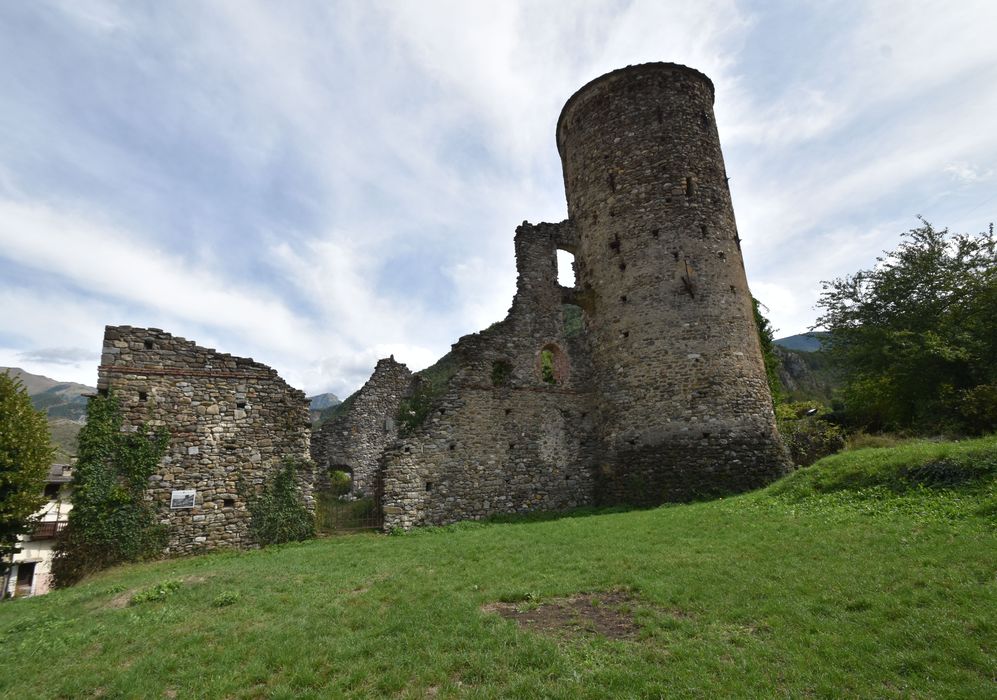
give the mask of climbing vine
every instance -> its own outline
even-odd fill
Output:
[[[288,456],[269,478],[258,495],[250,497],[249,509],[251,517],[250,533],[260,546],[308,539],[314,536],[315,527],[313,516],[301,501],[299,495],[296,476],[298,471],[305,468],[305,461]]]
[[[156,522],[152,505],[145,498],[146,485],[166,452],[169,437],[165,430],[149,431],[143,425],[135,432],[122,432],[122,414],[117,396],[112,395],[90,397],[87,409],[87,420],[78,437],[78,458],[73,481],[73,509],[70,513],[67,526],[56,546],[53,572],[57,586],[71,585],[88,574],[118,563],[148,558],[160,552],[166,543],[166,529]]]

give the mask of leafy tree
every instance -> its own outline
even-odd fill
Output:
[[[784,391],[778,375],[779,360],[773,349],[774,332],[770,322],[761,312],[761,303],[756,299],[752,297],[753,312],[763,357],[767,380],[774,403],[781,401],[784,395]]]
[[[6,373],[0,374],[0,579],[4,581],[14,555],[21,550],[18,545],[19,537],[28,533],[32,526],[32,516],[45,502],[43,492],[46,477],[54,456],[47,421],[43,412],[35,410],[27,392],[19,380]]]
[[[921,225],[903,234],[900,246],[878,258],[875,267],[824,283],[818,307],[823,311],[815,326],[829,330],[829,352],[844,373],[845,387],[842,392],[846,419],[855,424],[874,429],[909,429],[922,430],[957,429],[981,432],[997,428],[997,243],[992,224],[987,232],[974,235],[949,233],[948,229],[938,230],[922,218]]]
[[[66,529],[56,546],[56,558],[52,568],[58,586],[72,584],[87,574],[122,562],[139,560],[156,555],[165,544],[166,530],[156,523],[153,509],[144,496],[149,477],[154,473],[167,448],[168,436],[164,431],[149,433],[142,427],[135,432],[121,432],[122,418],[118,399],[112,395],[90,397],[87,409],[87,420],[78,437],[78,460],[74,474],[73,509],[70,513]]]

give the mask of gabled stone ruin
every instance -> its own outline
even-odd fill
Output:
[[[567,101],[556,127],[570,218],[560,223],[522,224],[516,231],[517,291],[507,318],[486,330],[461,338],[439,364],[415,375],[392,358],[380,361],[372,377],[310,441],[318,487],[326,485],[330,469],[352,474],[352,496],[370,496],[383,514],[386,529],[445,523],[500,514],[563,510],[587,504],[649,505],[747,490],[770,482],[790,469],[777,433],[713,111],[714,88],[707,76],[681,65],[658,63],[624,68],[591,81]],[[232,486],[239,477],[259,483],[283,455],[308,453],[306,399],[264,366],[208,351],[161,332],[109,327],[100,383],[129,393],[128,420],[165,425],[172,431],[171,454],[149,489],[174,532],[170,551],[188,551],[194,547],[246,544],[246,511]],[[203,501],[187,513],[168,509],[168,494],[177,487],[197,489]],[[574,254],[575,287],[558,284],[557,251]],[[313,483],[300,484],[310,504]]]
[[[322,466],[316,472],[316,489],[329,488],[329,472],[340,471],[349,474],[352,479],[350,494],[354,497],[375,496],[377,492],[378,460],[388,445],[398,438],[398,415],[401,398],[409,392],[413,379],[412,374],[404,364],[396,362],[393,356],[378,362],[371,377],[360,390],[349,398],[339,414],[326,422],[311,438],[311,455],[315,463]]]
[[[287,458],[309,462],[309,425],[308,402],[304,393],[287,385],[274,370],[255,361],[216,352],[157,329],[110,326],[106,327],[98,383],[98,393],[113,391],[121,403],[124,430],[135,430],[141,425],[166,429],[170,435],[168,453],[149,483],[147,494],[170,535],[166,554],[186,554],[218,548],[240,548],[255,544],[250,538],[248,500]],[[309,468],[299,471],[299,493],[306,506],[313,509],[313,474]]]

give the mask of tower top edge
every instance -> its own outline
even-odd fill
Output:
[[[640,79],[644,76],[659,73],[686,73],[703,81],[709,88],[711,96],[715,95],[715,88],[711,79],[699,70],[681,64],[666,62],[651,62],[641,64],[631,65],[608,72],[589,81],[571,95],[563,106],[556,124],[556,134],[560,134],[562,124],[571,108],[583,97],[604,83],[624,78],[634,80]]]

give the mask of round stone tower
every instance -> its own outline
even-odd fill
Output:
[[[777,433],[713,110],[714,87],[704,74],[684,66],[656,62],[617,70],[589,82],[568,100],[557,123],[557,143],[562,161],[569,216],[578,231],[576,300],[585,309],[601,403],[598,416],[604,450],[600,466],[601,500],[651,504],[758,487],[784,473],[790,465]]]

